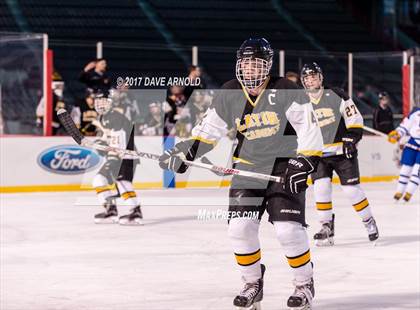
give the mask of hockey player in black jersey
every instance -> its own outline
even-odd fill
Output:
[[[112,223],[117,222],[122,225],[142,225],[142,214],[140,205],[132,184],[135,168],[139,161],[128,158],[126,158],[121,154],[110,152],[105,154],[105,161],[98,173],[94,178],[93,185],[96,191],[98,199],[105,209],[104,213],[95,214],[95,223]],[[102,135],[101,139],[108,145],[123,149],[134,150],[134,125],[126,116],[122,114],[120,110],[113,108],[112,99],[105,97],[97,97],[95,100],[95,108],[99,115],[99,125]],[[132,208],[131,213],[118,218],[118,212],[116,202],[117,197],[124,199]]]
[[[192,131],[193,138],[179,143],[160,157],[160,167],[182,173],[188,170],[182,159],[193,160],[212,150],[219,139],[227,134],[229,129],[233,127],[237,132],[238,145],[234,155],[238,157],[234,168],[285,177],[284,184],[260,181],[239,176],[233,177],[229,193],[230,197],[229,210],[241,214],[246,211],[259,212],[259,220],[254,220],[239,216],[230,218],[228,232],[239,269],[245,286],[234,299],[233,304],[238,309],[256,309],[263,296],[263,275],[266,268],[260,263],[261,252],[258,234],[261,217],[266,210],[269,215],[269,220],[273,225],[278,239],[283,248],[294,277],[295,290],[287,302],[289,309],[311,309],[312,300],[314,295],[313,273],[305,219],[305,191],[309,174],[315,171],[322,151],[322,135],[313,114],[313,110],[308,97],[304,91],[298,89],[296,84],[284,78],[272,77],[269,73],[272,64],[273,52],[268,41],[262,38],[252,38],[245,41],[237,52],[236,79],[227,82],[215,94],[212,105],[208,110],[204,118]]]
[[[322,132],[324,145],[322,158],[316,171],[311,176],[314,183],[314,191],[317,209],[322,227],[320,231],[313,236],[318,246],[334,245],[334,215],[332,211],[332,186],[331,181],[334,170],[339,177],[342,189],[351,202],[354,209],[360,217],[368,232],[369,241],[375,241],[379,235],[375,220],[365,194],[360,185],[360,176],[357,155],[357,144],[362,138],[363,119],[354,102],[341,89],[324,87],[322,70],[317,63],[310,63],[304,65],[301,71],[301,80],[302,84],[310,96],[316,117]]]

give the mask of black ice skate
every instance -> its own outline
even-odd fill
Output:
[[[296,285],[294,293],[290,296],[287,302],[287,306],[291,309],[296,310],[307,310],[312,309],[312,300],[315,296],[314,283],[312,278],[310,282],[304,285]]]
[[[120,217],[119,220],[119,224],[122,225],[135,225],[133,226],[139,225],[143,225],[143,221],[142,220],[143,218],[140,206],[137,206],[130,211],[132,212],[128,214]]]
[[[368,232],[368,236],[370,241],[376,241],[379,237],[379,232],[376,223],[375,219],[372,217],[370,217],[367,221],[363,221],[364,224]]]
[[[118,219],[118,213],[114,198],[110,198],[112,199],[108,199],[106,203],[104,204],[105,212],[101,213],[95,215],[94,220],[96,224],[107,224],[116,223]]]
[[[260,302],[263,298],[263,279],[265,271],[265,265],[261,264],[261,268],[262,276],[257,282],[250,283],[246,283],[244,287],[241,291],[239,295],[236,296],[233,302],[235,309],[240,310],[261,310]]]
[[[314,238],[316,246],[330,246],[334,245],[334,228],[335,214],[332,214],[332,220],[327,223],[324,223],[320,231],[314,235]]]

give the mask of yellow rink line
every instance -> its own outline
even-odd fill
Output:
[[[48,192],[71,191],[83,191],[94,190],[90,185],[72,184],[64,184],[58,185],[39,185],[17,186],[8,186],[0,187],[0,193],[13,193],[36,192]],[[230,186],[230,180],[223,180],[221,181],[182,181],[176,182],[176,188],[193,188],[224,187]],[[395,180],[399,177],[397,176],[379,176],[365,177],[361,176],[361,183],[376,182],[387,182]],[[163,182],[141,182],[139,183],[134,183],[134,189],[163,189]],[[339,184],[338,178],[334,176],[333,183],[335,184]]]
[[[384,182],[388,182],[399,179],[398,178],[398,176],[361,176],[360,180],[362,184],[363,183]],[[338,177],[333,177],[332,182],[334,184],[340,184],[339,179]],[[312,180],[309,180],[308,184],[312,184]]]
[[[10,186],[0,187],[0,193],[10,193],[31,192],[41,192],[76,191],[89,191],[95,189],[91,185],[83,184],[59,184],[55,185],[40,185],[18,186]],[[133,183],[135,189],[143,189],[160,188],[164,187],[162,182],[142,182],[140,183]]]
[[[176,182],[176,188],[191,188],[210,187],[229,187],[231,183],[230,180],[223,180],[221,181],[180,181]]]

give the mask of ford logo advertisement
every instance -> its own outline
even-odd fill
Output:
[[[82,174],[92,169],[100,163],[101,159],[98,154],[94,151],[85,147],[69,145],[62,145],[50,148],[42,152],[38,157],[38,164],[44,169],[53,173],[62,174]]]

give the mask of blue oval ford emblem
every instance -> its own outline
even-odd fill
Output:
[[[44,169],[54,173],[63,174],[81,174],[94,168],[101,160],[98,154],[91,149],[79,146],[67,145],[63,145],[50,148],[42,152],[38,157],[38,164]]]

